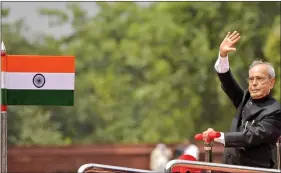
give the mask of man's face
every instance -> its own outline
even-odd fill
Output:
[[[275,79],[274,78],[270,78],[268,68],[269,67],[265,64],[258,64],[249,70],[249,84],[248,88],[252,98],[255,99],[259,99],[264,97],[269,94],[270,90],[273,88],[275,81]]]

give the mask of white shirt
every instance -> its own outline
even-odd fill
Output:
[[[225,72],[229,71],[229,66],[228,55],[224,58],[221,57],[219,52],[218,58],[214,66],[215,70],[219,73],[227,73]],[[225,144],[224,134],[225,133],[221,132],[221,136],[219,138],[215,138],[214,141],[224,144]]]
[[[228,55],[224,58],[221,57],[219,52],[218,58],[216,62],[214,68],[215,66],[215,70],[219,73],[225,73],[229,70],[229,66]]]

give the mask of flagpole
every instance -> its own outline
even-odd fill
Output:
[[[1,173],[7,173],[7,105],[5,105],[2,103],[3,99],[2,101],[3,96],[2,97],[3,91],[2,93],[2,88],[4,88],[4,77],[2,74],[2,68],[3,64],[2,60],[2,56],[6,56],[6,50],[3,41],[1,43],[1,58],[0,63],[1,73],[0,77],[1,87],[0,101],[1,107],[0,126],[0,136],[1,134],[0,141],[1,139],[0,146],[0,150],[1,162],[0,167]],[[7,95],[5,94],[3,95],[5,96]],[[5,97],[4,99],[6,99]]]
[[[5,105],[1,105],[1,172],[3,173],[7,173],[7,106]]]

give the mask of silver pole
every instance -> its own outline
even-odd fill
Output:
[[[104,172],[111,173],[158,173],[160,172],[155,172],[147,170],[137,169],[124,167],[116,166],[105,165],[101,164],[97,164],[89,163],[90,164],[85,164],[79,167],[79,168],[77,173],[87,173],[85,172],[100,173]]]
[[[0,78],[0,106],[1,115],[0,118],[0,141],[1,139],[0,146],[0,152],[1,160],[0,167],[1,173],[7,173],[7,106],[2,104],[2,88],[4,88],[5,77],[2,72],[2,56],[5,56],[6,52],[6,51],[3,40],[2,42],[1,40],[1,44],[0,67],[0,73],[1,71]],[[5,97],[4,99],[6,99]]]
[[[2,103],[2,81],[3,83],[2,74],[2,51],[5,51],[2,49],[3,45],[3,40],[2,42],[1,40],[1,44],[0,59],[0,74],[1,72],[0,77],[0,110],[1,114],[0,119],[0,141],[1,139],[0,146],[0,157],[1,155],[0,162],[0,169],[1,173],[3,172],[2,165],[2,157],[3,159],[2,154],[2,120],[3,122],[2,117],[2,105],[1,107]],[[1,8],[2,10],[2,4],[0,1]],[[1,37],[1,33],[0,35]],[[2,40],[2,36],[1,39]]]
[[[2,124],[3,120],[2,121],[3,117],[2,119],[2,114],[1,112],[0,121],[0,141],[1,139],[0,146],[0,158],[1,156],[0,161],[0,169],[1,173],[3,172],[2,166],[3,168],[2,164],[3,160],[2,153],[2,130],[3,132],[2,128]],[[1,110],[1,106],[0,108]]]
[[[7,112],[5,111],[1,111],[1,173],[7,173]]]

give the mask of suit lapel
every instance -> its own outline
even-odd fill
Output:
[[[240,125],[242,118],[242,111],[245,105],[250,97],[250,93],[249,93],[248,89],[244,91],[244,93],[240,106],[239,104],[239,108],[237,110],[236,117],[237,121],[235,125],[235,127],[237,130]]]
[[[259,112],[263,111],[263,108],[261,108],[253,104],[251,108],[252,109],[247,110],[247,112],[245,112],[245,115],[244,120],[246,121],[250,121],[256,118],[257,115],[260,115]]]

